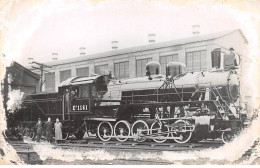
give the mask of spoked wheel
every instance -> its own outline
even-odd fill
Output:
[[[113,135],[113,130],[112,125],[108,122],[102,122],[98,125],[97,134],[100,140],[101,139],[103,141],[108,141],[110,140],[112,135]]]
[[[135,136],[136,134],[136,140],[139,142],[143,142],[147,139],[146,138],[142,136],[150,134],[149,133],[149,128],[146,122],[142,120],[138,120],[132,125],[131,132],[132,136]]]
[[[185,131],[185,129],[187,126],[191,126],[191,124],[187,121],[181,120],[177,120],[174,124],[174,126],[175,130],[179,130],[178,131],[174,133],[172,133],[176,135],[176,137],[180,137],[180,139],[174,139],[175,142],[180,143],[184,143],[188,142],[191,138],[192,134],[192,131]]]
[[[154,134],[155,138],[154,136],[153,141],[157,142],[158,143],[162,143],[166,141],[168,136],[169,136],[169,133],[161,134],[164,132],[169,132],[169,127],[164,127],[163,129],[157,121],[155,122],[151,125],[151,130],[150,130],[151,132],[149,133]],[[157,134],[159,135],[156,135]]]
[[[231,142],[234,138],[234,134],[231,132],[223,132],[221,137],[223,142],[226,143],[227,143]]]
[[[117,122],[114,127],[114,133],[116,137],[117,140],[121,142],[123,142],[127,140],[129,138],[127,137],[122,137],[125,136],[130,136],[130,127],[128,122],[124,120],[120,120],[122,121]]]

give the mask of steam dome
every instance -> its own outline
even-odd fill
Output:
[[[147,63],[146,66],[146,72],[149,72],[151,76],[152,75],[156,75],[160,74],[160,63],[156,61],[151,61]],[[148,73],[147,75],[149,76]]]
[[[166,75],[169,76],[176,76],[180,74],[185,74],[186,72],[186,65],[182,63],[178,62],[169,62],[166,67]]]

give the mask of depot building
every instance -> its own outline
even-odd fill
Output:
[[[84,55],[84,48],[81,48],[81,51],[78,56],[70,59],[58,60],[47,63],[52,68],[47,68],[48,72],[43,75],[45,81],[42,90],[46,92],[53,92],[58,91],[58,87],[62,81],[74,76],[89,76],[92,74],[96,74],[103,75],[111,73],[116,78],[121,80],[131,78],[146,76],[146,64],[150,61],[156,61],[160,63],[161,67],[161,73],[166,74],[166,65],[170,62],[180,62],[186,65],[187,72],[192,72],[208,70],[219,66],[220,58],[221,53],[229,53],[231,47],[240,57],[241,67],[247,67],[248,62],[246,54],[248,42],[241,30],[237,29],[228,31],[220,32],[204,35],[194,35],[188,38],[178,39],[170,41],[158,43],[151,37],[150,42],[146,45],[123,49],[117,49],[116,45],[113,46],[111,51],[90,55]],[[115,44],[118,42],[111,42]],[[243,73],[246,74],[245,69]]]

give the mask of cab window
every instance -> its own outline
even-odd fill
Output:
[[[79,87],[79,97],[89,97],[89,85],[83,85]]]

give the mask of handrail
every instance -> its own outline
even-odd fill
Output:
[[[224,110],[224,108],[220,102],[218,101],[220,100],[217,100],[223,110]],[[217,97],[217,96],[214,91],[212,91],[215,97]],[[217,89],[213,84],[214,88],[212,89],[216,89],[217,91]]]
[[[151,96],[155,96],[159,95],[157,96],[164,95],[178,95],[178,93],[174,92],[176,93],[164,93],[158,94],[160,93],[156,94],[152,94],[140,95],[135,94],[137,95],[133,95],[136,97],[140,97],[144,96],[143,97]],[[122,96],[122,98],[132,97],[132,95],[128,96]],[[192,92],[181,92],[184,93],[194,93]],[[198,92],[202,92],[204,91],[200,91]]]
[[[225,104],[227,106],[228,108],[228,106],[227,102],[223,99],[222,95],[221,95],[215,85],[213,85],[218,94],[221,99]],[[223,107],[222,106],[222,108],[223,108]]]
[[[188,87],[194,87],[194,84],[188,84],[182,85],[184,84],[178,84],[180,85],[176,85],[175,84],[176,88],[181,89],[182,87],[185,88],[185,86]],[[156,89],[158,87],[145,87],[146,90],[152,89]],[[140,89],[140,91],[144,89],[145,88],[135,88],[135,91],[139,91]],[[126,89],[125,91],[124,89],[123,91],[128,92],[134,90],[132,89]],[[199,83],[204,85],[207,84],[211,84],[208,82],[204,83]],[[121,91],[123,90],[118,89],[119,90],[113,90],[116,91]],[[159,87],[160,90],[161,88],[163,85],[163,84]],[[164,83],[167,83],[165,80]],[[107,92],[105,91],[100,91],[103,92]]]
[[[215,86],[213,84],[214,88],[217,92],[222,101],[224,102],[227,108],[229,108],[230,109],[229,105],[227,103],[223,98],[217,89],[216,86]],[[221,105],[222,109],[224,109],[223,106]],[[232,103],[234,105],[234,107],[236,107],[234,103]],[[230,110],[231,111],[231,114],[235,115],[232,113],[232,111]],[[230,112],[229,113],[230,114]],[[220,104],[221,104],[221,103]]]
[[[39,102],[43,102],[50,101],[54,102],[55,101],[60,101],[63,99],[50,99],[52,100],[46,99],[32,99],[30,100],[21,100],[24,102],[30,102],[32,100]]]

